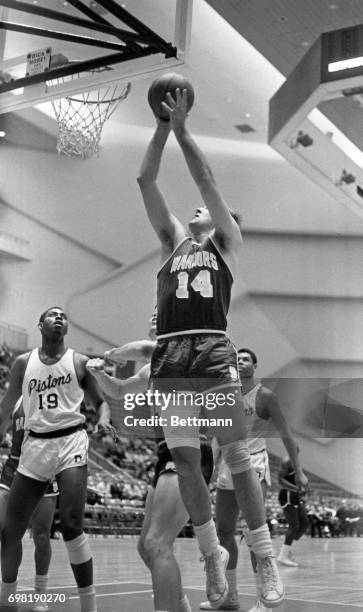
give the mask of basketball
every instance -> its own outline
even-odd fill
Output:
[[[148,91],[148,102],[155,115],[162,120],[167,121],[169,120],[168,112],[162,108],[161,103],[166,100],[166,95],[169,91],[175,100],[176,97],[176,89],[179,88],[181,92],[183,89],[187,89],[187,110],[189,111],[193,105],[194,99],[194,89],[190,82],[186,80],[183,76],[177,73],[165,73],[152,82]]]

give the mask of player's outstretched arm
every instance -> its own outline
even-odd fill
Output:
[[[164,101],[162,105],[169,113],[171,126],[185,158],[189,170],[201,194],[202,198],[210,213],[215,229],[216,237],[224,250],[229,251],[240,248],[242,240],[240,229],[238,225],[231,215],[228,207],[218,190],[212,171],[203,152],[199,148],[190,133],[187,129],[185,123],[187,115],[187,89],[181,92],[177,88],[175,101],[169,92],[167,95],[167,105]]]
[[[163,255],[168,256],[179,242],[187,235],[185,229],[177,218],[172,214],[160,189],[156,181],[158,174],[162,155],[170,130],[170,126],[168,122],[157,120],[157,127],[146,151],[137,180],[142,194],[147,214],[152,225],[161,242],[163,249]]]
[[[116,399],[120,399],[127,393],[142,393],[146,391],[150,374],[150,364],[144,366],[133,376],[126,379],[119,379],[109,375],[103,369],[104,365],[104,361],[100,359],[92,359],[87,362],[87,368],[92,376],[95,378],[102,391],[107,395]]]
[[[265,391],[265,399],[266,409],[271,420],[278,432],[285,447],[295,471],[295,483],[299,489],[305,489],[308,484],[308,479],[301,466],[298,447],[283,413],[279,405],[276,395],[267,389]]]
[[[120,347],[114,348],[105,352],[104,356],[105,360],[120,364],[125,364],[129,361],[137,361],[146,363],[150,361],[152,356],[153,351],[156,345],[156,342],[151,340],[145,339],[146,340],[132,341]]]

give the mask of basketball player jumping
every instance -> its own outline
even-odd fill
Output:
[[[271,484],[268,455],[266,448],[266,436],[279,434],[295,468],[297,488],[304,491],[308,484],[308,480],[300,465],[298,450],[290,429],[282,412],[275,394],[269,389],[255,380],[255,371],[257,367],[257,356],[251,349],[241,348],[238,352],[238,365],[244,401],[241,407],[245,414],[248,436],[248,445],[251,455],[252,464],[258,475],[263,493],[265,499],[267,489]],[[222,545],[227,549],[230,555],[226,573],[229,585],[229,592],[228,599],[223,605],[223,609],[233,610],[239,608],[237,585],[237,572],[238,550],[235,538],[237,522],[240,513],[235,494],[230,470],[222,458],[219,465],[217,482],[216,513],[217,532]],[[251,560],[256,583],[257,602],[248,612],[265,612],[267,609],[260,599],[260,585],[255,556],[251,549]],[[246,543],[250,548],[250,535],[248,529],[244,523],[243,532]],[[209,601],[201,603],[200,608],[206,610],[212,610]],[[270,421],[274,427],[272,431],[267,428]]]
[[[138,180],[149,219],[161,242],[163,260],[157,283],[157,345],[152,355],[151,373],[154,389],[164,392],[209,392],[217,390],[221,393],[235,392],[237,397],[239,388],[236,351],[225,332],[233,275],[236,271],[242,242],[240,228],[218,191],[214,178],[207,162],[186,127],[186,91],[177,91],[175,100],[169,93],[163,107],[169,113],[170,122],[157,120],[157,126],[144,158]],[[263,497],[256,473],[253,469],[245,439],[246,435],[243,416],[237,401],[231,406],[216,406],[212,417],[232,419],[233,427],[220,427],[214,431],[224,458],[231,471],[238,503],[248,524],[261,582],[261,601],[270,608],[281,604],[284,596],[283,587],[272,552],[271,540],[265,517]],[[169,423],[164,429],[165,437],[177,468],[181,495],[192,521],[206,565],[207,579],[207,596],[213,607],[219,606],[227,598],[228,586],[224,572],[229,556],[219,544],[211,512],[209,493],[200,469],[200,448],[198,425],[178,428]],[[189,224],[190,236],[182,224],[171,212],[156,182],[163,151],[171,128],[184,155],[190,172],[199,190],[205,206],[198,208]],[[198,416],[192,402],[171,408],[176,417]]]
[[[83,531],[83,517],[86,498],[88,437],[84,428],[85,417],[79,412],[85,390],[99,412],[99,426],[113,433],[109,421],[109,409],[86,367],[88,358],[65,347],[64,338],[68,330],[68,319],[62,308],[52,306],[41,314],[38,325],[42,338],[41,347],[19,356],[13,364],[9,387],[0,407],[0,424],[9,417],[12,409],[19,397],[23,396],[26,434],[18,467],[9,495],[5,523],[2,534],[1,561],[2,578],[0,607],[6,608],[16,592],[16,582],[22,555],[22,539],[32,514],[47,488],[49,482],[56,478],[59,490],[59,509],[62,533],[79,593],[82,612],[97,612],[95,589],[93,585],[93,568],[92,557],[87,538]]]
[[[34,592],[37,600],[32,608],[33,612],[47,612],[48,608],[45,596],[47,591],[48,573],[51,557],[50,533],[56,507],[58,492],[57,482],[49,483],[43,496],[33,513],[30,520],[35,549],[34,553],[35,567]],[[4,525],[9,492],[12,483],[18,466],[24,437],[24,411],[21,397],[16,404],[11,416],[12,442],[8,457],[3,466],[0,477],[0,534]]]

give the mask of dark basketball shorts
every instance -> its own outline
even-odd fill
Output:
[[[177,473],[176,467],[173,460],[170,452],[165,441],[159,443],[157,455],[157,463],[155,467],[155,473],[153,481],[153,487],[155,488],[158,480],[161,475],[167,473]],[[213,454],[210,444],[202,441],[200,446],[201,450],[201,470],[207,485],[212,477],[214,467]]]
[[[171,389],[198,392],[202,393],[223,386],[234,386],[239,385],[237,354],[235,347],[229,338],[222,334],[199,334],[173,336],[158,340],[152,356],[151,369],[151,377],[154,388]]]
[[[19,463],[19,459],[14,457],[9,457],[6,461],[2,469],[0,477],[0,489],[9,490],[13,481]],[[49,497],[53,496],[58,495],[58,486],[56,480],[48,483],[47,487],[44,494],[45,497]]]

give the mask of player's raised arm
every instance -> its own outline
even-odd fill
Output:
[[[187,129],[185,123],[187,115],[187,91],[180,92],[177,88],[175,101],[171,94],[167,94],[167,104],[163,103],[164,108],[168,110],[170,117],[170,123],[183,153],[190,172],[201,194],[202,198],[210,213],[215,230],[215,234],[218,241],[223,250],[228,251],[239,249],[242,243],[242,239],[240,229],[236,221],[232,216],[226,203],[219,192],[211,169],[204,154],[199,148],[190,133]]]
[[[167,256],[172,252],[175,247],[186,235],[185,229],[177,218],[171,213],[164,197],[156,181],[158,174],[162,155],[170,130],[169,122],[157,120],[157,127],[146,151],[137,180],[142,194],[147,214],[152,225],[161,242],[163,249],[163,255]]]

